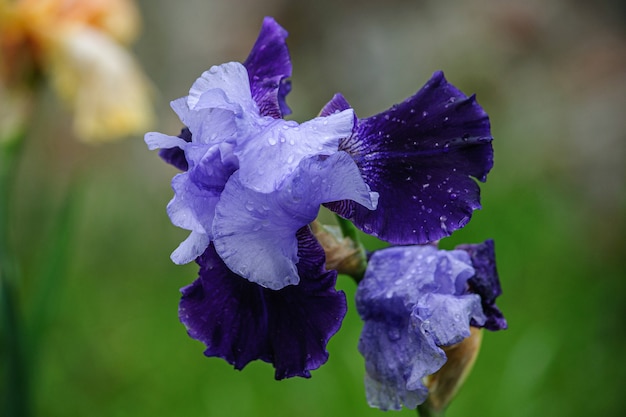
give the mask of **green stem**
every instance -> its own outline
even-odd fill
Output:
[[[436,410],[430,406],[430,405],[427,400],[425,403],[421,404],[417,407],[417,413],[419,417],[444,417],[445,415],[445,410]]]
[[[3,415],[10,417],[24,417],[30,415],[29,382],[29,372],[26,359],[24,355],[24,338],[22,318],[19,306],[19,276],[16,259],[11,249],[10,240],[10,223],[11,197],[24,131],[0,144],[0,310],[2,318],[1,325],[2,333],[0,337],[2,347],[2,361],[4,365],[3,385],[4,383]]]
[[[78,182],[72,182],[67,190],[61,207],[55,218],[52,229],[46,241],[47,245],[42,250],[42,257],[39,263],[40,267],[35,275],[38,287],[33,289],[34,293],[29,324],[29,331],[28,345],[30,346],[29,355],[31,359],[31,369],[37,369],[39,356],[36,351],[41,345],[41,341],[45,336],[47,325],[56,308],[56,304],[61,297],[62,284],[67,272],[69,258],[71,254],[71,243],[75,228],[75,217],[82,188]]]
[[[336,215],[336,219],[344,237],[348,237],[354,242],[358,244],[360,241],[358,236],[357,229],[353,224],[353,223],[348,220]]]

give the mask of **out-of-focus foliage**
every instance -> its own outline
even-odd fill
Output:
[[[166,101],[185,95],[190,82],[211,65],[245,58],[265,15],[273,15],[290,33],[288,40],[295,68],[293,93],[287,98],[297,121],[312,117],[334,93],[341,90],[362,118],[380,111],[414,92],[438,68],[467,94],[475,92],[492,119],[496,165],[482,191],[483,205],[467,227],[441,243],[445,248],[494,237],[503,292],[498,302],[509,323],[508,331],[486,334],[474,369],[447,413],[451,416],[622,416],[626,411],[621,385],[626,378],[626,367],[621,366],[626,333],[623,323],[626,269],[624,244],[626,125],[626,13],[619,2],[552,1],[509,2],[482,0],[478,2],[394,1],[293,2],[277,0],[141,1],[145,32],[136,45],[139,58],[160,92],[159,122],[151,129],[176,134],[181,126]],[[177,317],[178,289],[195,279],[195,265],[173,266],[168,256],[186,233],[170,225],[164,208],[172,193],[168,183],[173,171],[147,150],[140,138],[95,151],[77,147],[67,138],[68,122],[53,117],[55,102],[44,98],[33,121],[35,134],[46,139],[29,143],[21,169],[16,228],[25,232],[16,237],[25,271],[35,267],[38,248],[31,237],[49,230],[43,215],[56,209],[66,177],[80,175],[86,184],[73,249],[74,256],[40,350],[42,368],[35,382],[37,415],[144,416],[376,416],[382,413],[366,406],[363,384],[363,362],[356,349],[361,325],[353,304],[354,284],[347,279],[338,280],[351,302],[343,328],[329,344],[330,360],[308,380],[274,381],[272,367],[258,362],[237,373],[221,360],[202,357],[203,345],[187,337]],[[415,415],[406,409],[396,415]]]

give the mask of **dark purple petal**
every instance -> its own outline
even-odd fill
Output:
[[[292,68],[289,53],[285,41],[288,35],[287,31],[280,26],[272,17],[266,17],[257,40],[244,64],[248,72],[252,96],[259,108],[261,115],[279,118],[292,113],[285,101],[286,95],[291,91],[291,85],[287,78],[291,76]]]
[[[468,280],[471,292],[478,294],[481,297],[482,307],[487,319],[483,327],[493,331],[502,330],[507,328],[507,323],[502,313],[495,304],[496,298],[502,294],[498,273],[496,267],[494,241],[490,239],[480,244],[471,244],[459,245],[456,249],[464,250],[469,254],[475,271],[475,276]]]
[[[369,187],[380,194],[380,202],[377,210],[371,211],[351,202],[341,202],[327,206],[340,215],[351,220],[363,231],[395,244],[421,244],[437,240],[464,226],[470,220],[473,210],[480,208],[478,184],[471,177],[484,181],[493,164],[492,140],[488,116],[476,101],[474,96],[468,97],[446,81],[442,73],[437,71],[425,86],[412,97],[382,113],[359,121],[353,135],[342,142],[339,147],[352,155]]]
[[[328,360],[327,342],[339,329],[347,307],[344,293],[335,290],[336,272],[324,270],[325,257],[323,250],[306,226],[298,231],[299,255],[298,271],[300,275],[300,285],[289,286],[277,291],[266,289],[235,274],[226,267],[211,245],[197,261],[200,266],[200,276],[195,282],[181,290],[183,295],[179,306],[179,317],[187,328],[190,336],[206,344],[205,355],[223,358],[239,370],[251,361],[259,359],[274,364],[276,380],[295,376],[310,377],[310,371],[318,368]]]
[[[178,169],[185,172],[188,168],[188,163],[184,154],[184,150],[178,147],[170,148],[160,149],[159,156],[166,162],[172,165]],[[192,138],[191,131],[186,127],[181,130],[181,133],[177,136],[187,142],[191,142]]]
[[[329,116],[335,113],[352,108],[347,101],[340,93],[334,95],[332,99],[324,106],[320,113],[321,117]],[[355,121],[355,127],[356,125],[356,119]]]

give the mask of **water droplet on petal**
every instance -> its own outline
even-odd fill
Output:
[[[387,333],[388,337],[390,341],[394,341],[399,340],[401,336],[400,331],[398,328],[392,327],[394,328],[389,329]]]

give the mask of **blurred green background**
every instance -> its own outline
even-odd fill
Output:
[[[274,16],[290,33],[288,40],[294,67],[293,90],[288,99],[298,122],[312,117],[335,92],[341,91],[361,117],[372,115],[416,92],[435,70],[443,69],[449,81],[469,94],[474,93],[492,118],[496,165],[482,191],[483,206],[467,227],[441,243],[446,248],[494,237],[504,295],[498,301],[511,326],[504,332],[486,334],[476,367],[448,412],[448,416],[626,416],[624,346],[626,339],[625,163],[626,151],[626,9],[621,1],[426,1],[392,0],[388,1],[188,0],[144,0],[139,3],[144,19],[143,35],[134,50],[153,83],[158,117],[154,131],[177,133],[181,124],[169,108],[169,101],[186,94],[194,79],[211,65],[246,59],[265,15]],[[352,304],[341,331],[329,342],[330,360],[310,378],[274,382],[272,366],[258,362],[238,373],[221,360],[202,356],[203,344],[188,338],[177,317],[178,290],[194,280],[197,267],[172,265],[168,255],[188,233],[171,225],[164,209],[172,194],[169,182],[175,171],[146,149],[141,136],[116,144],[91,147],[76,142],[71,134],[71,116],[50,93],[42,97],[20,168],[13,229],[24,277],[34,276],[69,185],[79,184],[71,238],[71,264],[50,292],[53,302],[32,358],[40,367],[33,384],[36,416],[80,416],[380,416],[383,412],[368,408],[363,395],[363,362],[356,349],[361,325],[351,300],[356,286],[343,276],[339,282]],[[23,304],[37,303],[38,283],[26,280]],[[405,410],[394,415],[415,415],[415,411]]]

